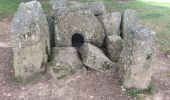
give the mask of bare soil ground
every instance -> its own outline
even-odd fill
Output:
[[[0,100],[129,100],[133,98],[127,96],[125,91],[122,91],[117,75],[108,75],[92,71],[87,72],[85,75],[79,76],[72,76],[68,78],[60,80],[54,80],[47,75],[48,74],[43,74],[41,78],[42,79],[40,79],[34,83],[30,83],[26,85],[24,85],[20,84],[15,81],[13,76],[14,72],[12,68],[12,64],[13,54],[9,37],[10,23],[10,18],[6,18],[0,22]],[[157,86],[157,90],[154,94],[149,96],[145,96],[145,100],[170,100],[170,60],[166,58],[162,55],[158,54],[157,58],[158,58],[154,66],[155,66],[155,73],[153,77],[153,83]]]

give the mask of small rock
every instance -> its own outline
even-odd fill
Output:
[[[8,98],[9,97],[13,96],[11,94],[7,94]]]

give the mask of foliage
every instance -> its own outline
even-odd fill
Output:
[[[133,97],[131,98],[137,97],[141,94],[152,94],[156,91],[156,87],[155,84],[151,83],[148,87],[147,89],[141,90],[135,88],[127,89],[126,92],[128,96]]]
[[[152,83],[147,87],[149,88],[142,90],[142,93],[153,94],[156,90],[156,85]]]
[[[140,90],[133,88],[131,89],[129,89],[126,91],[128,96],[135,97],[136,97],[142,92]]]

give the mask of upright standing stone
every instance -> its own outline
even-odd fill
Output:
[[[124,42],[124,47],[120,56],[120,58],[118,62],[119,68],[119,75],[122,80],[124,86],[128,88],[135,88],[142,89],[146,89],[150,82],[153,71],[153,67],[152,64],[154,60],[155,54],[154,52],[153,37],[154,32],[153,32],[148,29],[139,27],[138,24],[138,19],[136,11],[129,9],[130,10],[126,10],[123,15],[122,32],[121,36],[122,35]]]
[[[30,1],[32,2],[25,3],[21,3],[17,12],[14,16],[14,18],[12,24],[11,36],[11,40],[13,44],[14,58],[14,64],[15,76],[18,77],[22,78],[26,78],[34,74],[39,72],[44,71],[47,60],[47,53],[49,49],[50,51],[49,38],[49,30],[47,20],[40,3],[37,1]]]
[[[117,62],[120,57],[121,51],[122,53],[123,45],[123,41],[120,36],[116,35],[110,35],[112,36],[107,36],[106,38],[107,44],[106,42],[107,46],[107,49],[109,57],[111,60],[111,61],[116,62]]]
[[[123,39],[129,39],[129,36],[128,38],[129,34],[133,33],[132,32],[132,29],[137,27],[138,25],[138,19],[136,11],[131,9],[127,9],[129,10],[124,11],[122,19],[122,26],[121,35]]]
[[[121,13],[119,12],[111,12],[113,13],[108,13],[98,16],[98,18],[100,22],[104,29],[106,35],[119,35],[120,29],[121,17]]]
[[[119,74],[122,80],[124,86],[128,88],[132,88],[145,89],[147,88],[150,82],[152,74],[153,74],[153,63],[155,56],[153,41],[153,34],[155,34],[155,33],[145,28],[134,28],[131,33],[127,34],[128,36],[128,41],[125,40],[124,48],[120,56],[121,58],[118,63],[119,63],[119,69],[120,67]]]

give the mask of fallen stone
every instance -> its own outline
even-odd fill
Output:
[[[124,41],[124,48],[120,56],[121,57],[118,62],[119,67],[120,71],[119,70],[119,75],[122,80],[124,86],[128,88],[146,89],[148,86],[150,82],[152,74],[153,74],[153,64],[155,57],[154,47],[153,40],[153,35],[156,33],[145,28],[135,28],[137,29],[133,29],[132,33],[127,34],[128,39]]]
[[[56,79],[60,79],[65,77],[68,76],[75,74],[81,74],[85,72],[86,72],[86,70],[82,63],[76,50],[74,47],[54,47],[52,50],[53,55],[52,56],[51,62],[48,63],[48,69],[49,69],[48,71],[53,78]]]
[[[121,52],[123,48],[123,41],[120,36],[116,35],[110,35],[112,36],[107,36],[106,38],[107,44],[106,42],[107,46],[107,49],[109,57],[111,60],[111,61],[116,62],[117,62],[120,57]]]
[[[116,64],[110,61],[104,54],[100,49],[93,45],[88,43],[83,44],[80,48],[79,51],[81,55],[82,61],[83,59],[83,64],[92,69],[102,72],[108,72],[112,70],[115,70],[116,66]]]
[[[100,22],[104,29],[106,35],[119,35],[120,31],[121,16],[121,13],[119,12],[111,12],[113,13],[108,13],[98,16],[98,18]]]
[[[21,78],[26,78],[36,73],[38,73],[44,71],[47,60],[48,59],[47,52],[50,52],[49,37],[49,30],[47,20],[40,3],[37,1],[30,1],[32,2],[25,3],[21,3],[17,12],[14,16],[13,23],[12,21],[11,36],[11,40],[13,44],[14,58],[14,64],[15,76]]]
[[[55,17],[55,42],[56,46],[71,46],[72,44],[72,36],[77,33],[77,34],[81,34],[79,35],[83,36],[85,44],[86,43],[91,43],[99,47],[103,44],[104,38],[105,36],[104,31],[102,27],[97,19],[91,11],[83,10],[62,9],[64,10],[60,12],[56,12]]]

